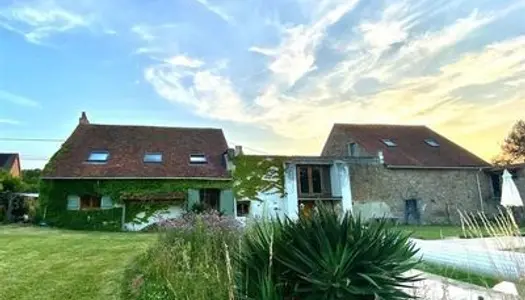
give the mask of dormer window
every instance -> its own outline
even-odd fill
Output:
[[[354,142],[348,144],[348,152],[349,156],[353,157],[356,156],[357,156],[357,144]]]
[[[383,139],[381,140],[386,146],[391,147],[395,147],[398,145],[395,142],[390,139]]]
[[[191,154],[190,157],[190,163],[193,164],[206,164],[207,162],[207,157],[203,154]]]
[[[146,163],[161,163],[162,161],[162,153],[151,153],[149,152],[145,154],[143,160]]]
[[[106,163],[109,157],[109,152],[107,151],[91,151],[89,155],[87,161],[91,163]]]
[[[425,143],[430,146],[433,147],[438,147],[441,145],[438,142],[433,139],[429,138],[430,139],[425,139]]]

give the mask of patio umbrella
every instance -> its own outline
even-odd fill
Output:
[[[519,206],[523,206],[523,202],[520,195],[518,190],[512,178],[512,175],[505,169],[502,176],[503,179],[502,188],[501,205],[506,207]]]

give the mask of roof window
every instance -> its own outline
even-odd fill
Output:
[[[191,154],[190,157],[190,163],[193,164],[206,164],[207,162],[207,157],[203,154]]]
[[[395,147],[398,145],[395,142],[390,139],[383,139],[381,140],[386,146],[391,147]]]
[[[441,145],[438,142],[433,139],[429,138],[430,139],[425,139],[425,143],[430,146],[433,147],[438,147]]]
[[[162,153],[151,153],[147,152],[149,153],[145,153],[143,160],[144,162],[149,163],[158,163],[162,162]]]
[[[99,163],[106,163],[109,157],[109,152],[107,151],[91,151],[89,155],[87,160],[88,162]]]

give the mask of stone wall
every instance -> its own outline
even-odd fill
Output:
[[[381,214],[397,218],[403,223],[405,218],[405,199],[417,199],[417,204],[420,215],[421,223],[426,224],[459,223],[460,220],[458,210],[472,212],[481,211],[481,206],[477,179],[479,175],[479,180],[484,210],[488,213],[494,213],[497,204],[493,199],[492,188],[490,178],[486,173],[473,170],[389,169],[381,165],[354,165],[350,167],[352,198],[357,211],[370,211],[369,207],[382,207]]]
[[[516,174],[516,178],[514,178],[514,181],[518,189],[523,200],[525,201],[525,168],[522,168],[518,170]]]

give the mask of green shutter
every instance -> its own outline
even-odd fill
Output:
[[[226,189],[228,190],[221,190],[220,197],[220,211],[229,216],[234,216],[234,207],[235,203],[232,190],[230,189]]]
[[[103,196],[101,199],[101,209],[109,209],[113,208],[113,204],[112,199],[108,196]]]
[[[199,190],[193,189],[188,189],[187,208],[189,210],[191,210],[193,206],[194,205],[200,203],[200,194]]]
[[[79,210],[80,208],[80,197],[75,195],[68,195],[67,198],[67,210]]]

